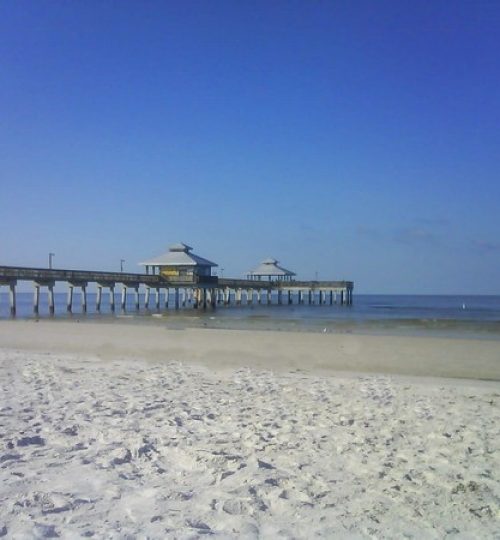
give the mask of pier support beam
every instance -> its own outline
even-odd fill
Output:
[[[146,286],[145,299],[145,308],[148,309],[149,309],[150,298],[151,292],[151,288],[148,286]]]
[[[160,288],[157,287],[155,290],[155,306],[156,310],[159,310],[160,308]]]
[[[97,284],[96,303],[96,311],[99,312],[101,311],[102,295],[102,286],[98,285]]]
[[[68,291],[68,300],[67,309],[70,313],[72,310],[73,291],[72,288],[77,287],[81,287],[81,304],[82,312],[86,314],[87,308],[87,301],[86,288],[88,284],[87,282],[77,281],[70,281],[69,284],[70,289]],[[50,293],[51,287],[49,284],[49,310],[50,308]],[[69,304],[71,299],[71,305]]]
[[[267,289],[267,296],[266,301],[268,305],[269,303],[269,306],[272,302],[271,289]]]
[[[121,299],[121,307],[122,311],[125,311],[126,309],[127,297],[127,288],[124,284],[122,288]]]
[[[68,285],[67,300],[67,311],[68,313],[72,313],[73,305],[73,300],[74,286],[71,284]],[[36,287],[38,290],[39,291],[39,287]]]
[[[287,294],[288,298],[288,304],[291,305],[292,303],[292,294],[291,290],[288,290]]]
[[[85,313],[87,312],[87,301],[86,284],[83,284],[81,287],[81,298],[82,312]]]
[[[241,305],[242,294],[242,290],[241,289],[237,289],[236,292],[236,303],[237,305]]]
[[[197,291],[197,308],[200,309],[206,309],[207,307],[207,289],[203,288],[198,288]]]
[[[137,285],[134,287],[135,299],[135,308],[138,312],[140,309],[140,304],[139,289],[139,285]]]
[[[11,280],[9,283],[9,295],[10,315],[15,318],[17,309],[16,302],[16,290],[17,280]]]
[[[228,306],[230,302],[230,289],[226,287],[224,290],[224,301],[223,299],[224,305]]]
[[[298,293],[298,303],[299,305],[303,303],[303,295],[302,290],[299,290]]]
[[[54,289],[54,285],[49,283],[48,288],[48,298],[49,314],[54,316],[55,312],[55,308]]]
[[[97,288],[96,308],[99,313],[102,303],[102,289],[109,288],[109,299],[110,311],[113,312],[115,311],[115,301],[114,294],[115,282],[98,282],[97,284],[98,290]]]
[[[308,304],[310,305],[314,304],[313,292],[312,289],[309,289],[308,292]]]
[[[169,288],[166,288],[165,291],[164,303],[165,309],[168,309],[169,305]]]
[[[110,308],[111,312],[115,312],[115,286],[113,283],[109,288],[109,294]]]
[[[277,302],[279,306],[280,305],[282,304],[282,291],[280,288],[278,291],[278,298]]]
[[[40,290],[40,286],[37,284],[34,285],[34,289],[33,308],[34,314],[38,315],[39,313]]]
[[[48,296],[49,312],[52,316],[55,313],[54,290],[55,281],[47,280],[39,280],[34,282],[35,289],[34,294],[34,299],[33,310],[35,314],[39,314],[40,287],[48,286]]]
[[[262,300],[262,293],[261,289],[258,289],[257,292],[257,300],[258,304],[261,304]]]
[[[175,309],[178,310],[179,308],[179,289],[177,286],[175,289]]]

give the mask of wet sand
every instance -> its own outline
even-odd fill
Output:
[[[53,352],[83,353],[103,358],[137,357],[145,359],[168,360],[199,364],[218,370],[227,368],[250,367],[287,371],[297,369],[314,372],[359,372],[495,380],[500,380],[500,344],[499,340],[344,334],[303,333],[189,328],[171,329],[159,324],[147,325],[130,322],[110,323],[51,321],[0,321],[0,346],[5,348]]]

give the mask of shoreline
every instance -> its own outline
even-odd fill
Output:
[[[430,318],[323,318],[319,317],[307,318],[295,318],[283,313],[281,318],[276,311],[271,315],[261,313],[240,316],[219,311],[199,313],[187,310],[176,312],[126,312],[114,314],[83,313],[61,314],[54,316],[48,314],[19,316],[14,318],[8,317],[0,317],[0,322],[18,322],[70,323],[112,325],[123,324],[139,326],[158,326],[176,330],[195,329],[203,329],[308,333],[348,334],[375,336],[421,337],[459,339],[488,340],[500,342],[500,320],[451,319],[443,318],[434,319]]]
[[[90,355],[103,359],[128,358],[132,357],[164,361],[176,361],[205,366],[217,371],[242,367],[288,371],[299,370],[312,373],[372,373],[422,377],[433,377],[490,381],[500,381],[500,362],[497,339],[447,338],[432,336],[413,336],[343,333],[295,332],[281,330],[234,330],[211,328],[169,327],[160,323],[151,325],[137,324],[130,320],[106,322],[75,319],[71,321],[19,320],[0,321],[0,348]]]

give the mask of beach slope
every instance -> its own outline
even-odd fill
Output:
[[[500,392],[498,382],[449,377],[470,377],[477,360],[481,373],[491,379],[498,377],[490,342],[462,340],[448,348],[444,340],[363,336],[334,336],[212,331],[172,331],[128,325],[10,322],[0,324],[0,533],[7,537],[192,538],[210,535],[222,538],[309,538],[313,537],[400,538],[496,538],[499,532]],[[440,360],[432,374],[446,377],[415,377],[415,372],[433,364],[424,354]],[[420,367],[410,367],[421,357]]]

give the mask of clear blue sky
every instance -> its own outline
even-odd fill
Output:
[[[56,267],[117,269],[123,257],[128,271],[137,270],[138,261],[164,252],[169,244],[182,240],[224,268],[224,275],[241,276],[265,257],[273,256],[303,277],[354,279],[358,292],[431,293],[500,293],[500,2],[494,1],[189,1],[45,1],[3,0],[0,5],[0,264],[45,266],[48,252],[54,251]]]

